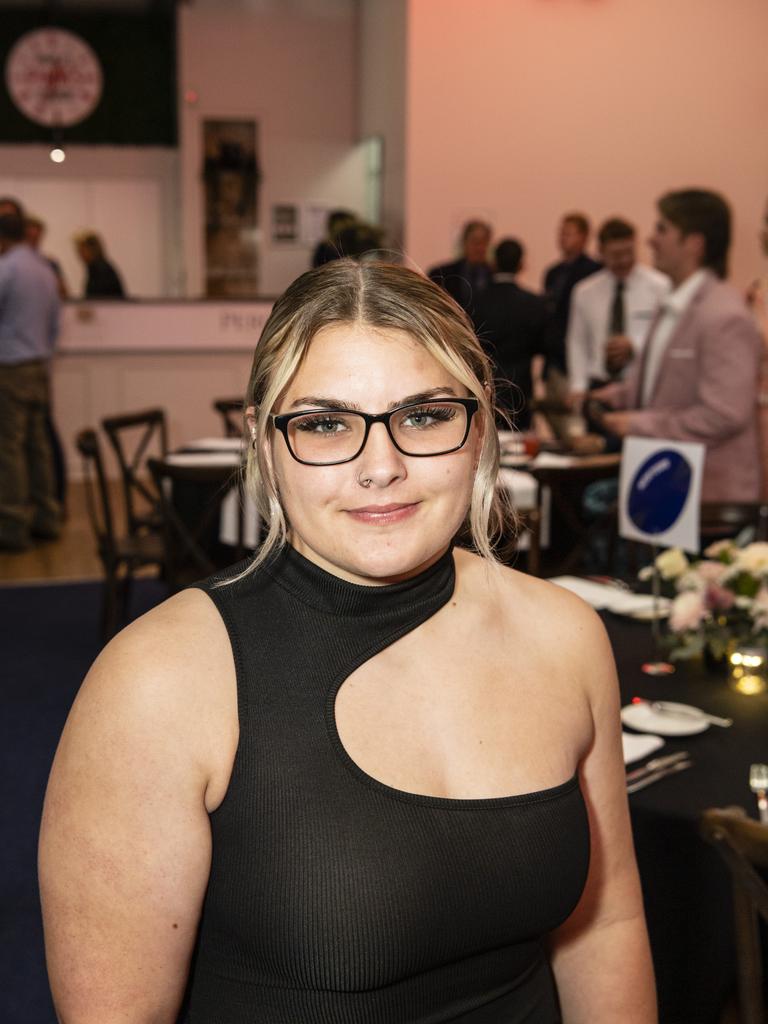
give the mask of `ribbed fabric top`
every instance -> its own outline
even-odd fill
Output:
[[[221,575],[200,584],[217,607],[228,630],[236,666],[240,739],[227,795],[211,817],[212,863],[191,983],[190,1019],[193,1024],[512,1024],[553,1024],[560,1019],[554,985],[543,948],[543,937],[567,917],[581,894],[587,871],[589,840],[586,812],[576,777],[544,791],[500,798],[457,800],[403,792],[371,778],[350,759],[337,732],[334,712],[337,690],[356,668],[429,618],[450,599],[456,582],[451,551],[424,572],[405,582],[382,587],[361,586],[342,581],[286,546],[269,564],[233,584],[217,588]]]

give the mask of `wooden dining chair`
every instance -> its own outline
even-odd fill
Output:
[[[242,437],[244,432],[244,398],[226,398],[224,399],[216,399],[213,403],[213,408],[221,416],[225,437]]]
[[[159,495],[166,576],[172,593],[245,557],[242,470],[230,466],[177,464],[168,461],[149,458],[148,467]],[[236,545],[224,545],[220,539],[221,506],[234,486],[237,490],[239,514]]]
[[[719,852],[731,872],[733,887],[733,904],[737,958],[739,1003],[741,1024],[766,1024],[763,979],[763,963],[760,936],[759,918],[768,923],[768,886],[765,873],[768,869],[768,826],[748,817],[741,807],[731,807],[723,809],[709,809],[702,814],[701,833]]]
[[[102,426],[117,457],[120,470],[127,527],[129,534],[134,535],[150,531],[161,532],[161,519],[158,494],[148,477],[147,459],[150,455],[164,457],[168,450],[168,437],[165,411],[160,408],[151,408],[141,411],[108,417],[102,420]]]
[[[155,565],[162,572],[164,563],[163,545],[159,536],[151,533],[118,535],[115,528],[107,479],[97,434],[93,429],[84,429],[76,436],[76,446],[82,457],[86,501],[89,518],[97,544],[97,549],[105,574],[101,621],[101,633],[105,642],[112,637],[124,618],[129,603],[133,574],[139,567]]]
[[[542,517],[545,488],[549,489],[551,497],[551,533],[558,528],[567,539],[567,546],[563,548],[557,563],[557,573],[564,574],[580,570],[584,563],[592,530],[605,529],[610,534],[616,520],[615,508],[610,508],[598,523],[586,524],[582,512],[582,501],[585,488],[596,481],[611,479],[619,474],[619,458],[613,454],[593,457],[575,458],[569,466],[538,466],[534,464],[527,470],[538,483],[538,509]],[[550,549],[555,548],[554,541],[559,538],[550,536]]]
[[[525,571],[531,575],[537,576],[541,575],[541,511],[537,506],[526,510],[515,509],[516,527],[514,535],[502,542],[500,554],[505,562],[517,564],[521,552],[525,557]],[[526,535],[528,539],[528,546],[521,546],[520,539]]]

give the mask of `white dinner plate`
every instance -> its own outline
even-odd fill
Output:
[[[165,460],[170,465],[193,467],[236,467],[241,465],[241,456],[235,452],[208,452],[200,451],[196,452],[173,453],[168,455]]]
[[[224,451],[239,452],[243,449],[244,445],[243,439],[239,437],[202,437],[184,443],[183,448],[206,451]]]
[[[688,705],[665,701],[668,711],[656,711],[647,704],[631,704],[621,708],[621,719],[623,724],[635,730],[669,736],[681,736],[698,734],[709,728],[709,722],[704,718],[699,719],[687,714],[675,715],[674,709],[700,710]]]
[[[661,620],[667,618],[669,614],[669,605],[670,603],[668,598],[658,598],[658,607],[654,608],[652,605],[648,607],[641,607],[634,611],[628,613],[629,617],[638,621],[653,621],[655,618]]]

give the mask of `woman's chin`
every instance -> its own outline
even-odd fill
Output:
[[[363,545],[353,545],[342,548],[335,546],[333,550],[319,551],[311,546],[293,539],[294,546],[305,556],[330,572],[348,581],[365,585],[385,585],[401,581],[417,574],[436,561],[448,547],[449,539],[437,549],[432,545],[426,546],[419,544],[410,549],[400,541],[396,544],[381,539],[368,541]]]

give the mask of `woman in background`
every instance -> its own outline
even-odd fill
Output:
[[[122,299],[126,297],[122,281],[119,274],[113,265],[107,258],[101,238],[93,232],[85,232],[75,237],[76,250],[86,269],[86,279],[84,293],[84,298],[117,298]]]

